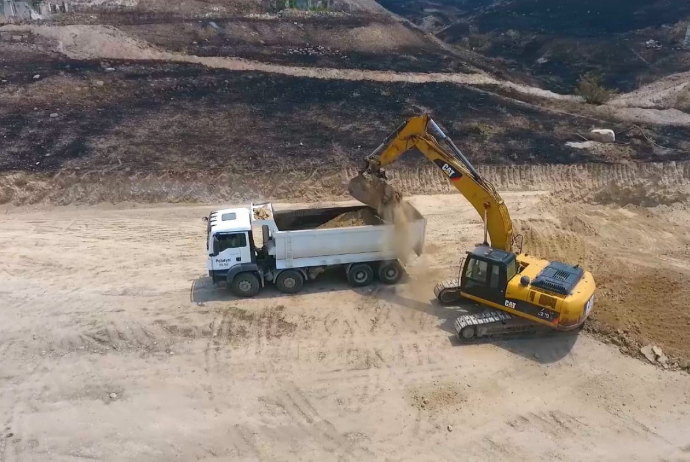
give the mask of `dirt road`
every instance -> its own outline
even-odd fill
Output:
[[[141,461],[198,460],[459,460],[590,460],[690,460],[690,376],[682,372],[667,372],[627,356],[585,334],[464,346],[452,340],[451,325],[458,312],[431,303],[433,280],[451,275],[461,249],[479,239],[480,226],[466,202],[444,195],[415,197],[411,199],[429,220],[426,254],[409,265],[410,280],[403,286],[351,290],[339,273],[327,275],[296,297],[283,297],[270,290],[255,300],[237,300],[205,278],[204,225],[200,219],[211,207],[9,209],[0,222],[0,424],[0,461],[136,460]],[[505,193],[506,201],[519,223],[545,223],[556,217],[544,208],[543,192]],[[534,227],[554,235],[556,228]]]

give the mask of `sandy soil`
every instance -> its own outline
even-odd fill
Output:
[[[452,320],[467,307],[450,310],[431,303],[433,282],[455,273],[460,251],[480,239],[481,227],[470,206],[456,195],[414,196],[411,202],[429,219],[426,253],[408,264],[409,281],[395,288],[378,286],[352,291],[339,272],[325,276],[296,297],[285,297],[270,289],[254,300],[236,300],[221,287],[214,288],[205,274],[204,225],[200,218],[214,206],[115,207],[6,209],[0,224],[0,358],[0,414],[2,418],[1,461],[94,459],[99,460],[456,460],[461,453],[464,460],[636,460],[690,460],[690,375],[666,371],[624,355],[586,334],[460,346],[451,337]],[[531,251],[583,260],[593,268],[603,290],[595,316],[614,315],[606,303],[613,273],[636,279],[645,268],[688,280],[688,213],[682,204],[646,209],[570,201],[567,207],[550,205],[550,193],[536,191],[503,193],[519,227],[527,236]],[[636,293],[612,293],[623,298],[618,312],[633,318],[642,312],[666,314],[658,297],[635,304]],[[674,307],[676,315],[687,315],[687,304]]]

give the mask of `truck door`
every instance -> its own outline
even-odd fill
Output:
[[[464,269],[461,288],[462,292],[478,297],[482,299],[502,305],[504,304],[506,287],[506,274],[504,265],[498,263],[480,259],[475,256],[469,256]]]
[[[218,254],[213,259],[213,271],[226,270],[236,265],[243,263],[250,263],[252,260],[251,255],[251,251],[247,232],[236,232],[234,233],[219,233],[214,236],[219,242]]]

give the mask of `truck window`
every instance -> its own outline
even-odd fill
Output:
[[[221,252],[227,249],[232,248],[239,248],[246,247],[247,243],[246,234],[244,233],[236,233],[232,234],[220,234],[216,236],[220,244],[220,250]]]
[[[469,279],[475,282],[480,283],[484,285],[487,283],[488,269],[488,263],[484,261],[476,259],[472,259],[469,264],[465,276]]]

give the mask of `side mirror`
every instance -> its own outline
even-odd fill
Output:
[[[212,242],[212,252],[213,250],[212,256],[217,256],[220,252],[220,243],[218,239],[214,235]]]
[[[520,281],[520,286],[521,284],[524,288],[525,287],[529,286],[530,282],[531,282],[529,277],[527,276],[521,276]]]

